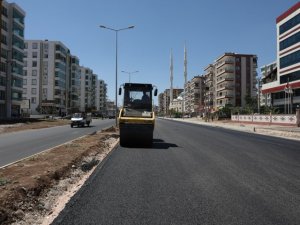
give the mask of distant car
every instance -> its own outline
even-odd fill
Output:
[[[82,127],[86,126],[85,125],[89,126],[92,120],[92,116],[91,113],[86,113],[88,114],[82,113],[74,113],[71,119],[71,128],[73,128],[73,126]]]

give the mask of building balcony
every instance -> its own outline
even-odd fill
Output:
[[[234,88],[234,86],[232,85],[225,85],[216,89],[218,90],[216,91],[229,90],[233,90]]]
[[[224,99],[234,98],[233,97],[233,95],[231,94],[224,94],[226,95],[218,96],[216,98],[217,100]]]
[[[234,81],[234,76],[224,76],[226,77],[218,78],[217,80],[217,84],[228,81]]]
[[[234,64],[234,60],[228,59],[225,60],[218,65],[217,65],[216,69],[217,67],[217,69],[227,64],[229,64],[233,65]]]
[[[19,25],[20,27],[24,28],[24,18],[13,18],[13,21]]]
[[[234,73],[234,69],[232,68],[223,68],[225,69],[221,69],[219,70],[221,71],[217,72],[216,77],[218,77],[225,74],[226,73],[230,74]]]

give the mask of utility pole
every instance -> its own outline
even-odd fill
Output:
[[[261,82],[260,78],[256,79],[258,80],[258,103],[257,101],[258,107],[258,114],[260,114],[260,91],[261,93],[260,86],[260,82]]]

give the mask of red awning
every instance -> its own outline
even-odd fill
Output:
[[[287,86],[287,84],[283,84],[285,85],[282,85],[275,87],[270,88],[262,90],[262,94],[273,93],[284,91],[284,90]],[[292,83],[289,83],[289,87],[292,87],[290,88],[295,89],[300,88],[300,81]]]

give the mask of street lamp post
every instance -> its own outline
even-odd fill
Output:
[[[125,71],[121,71],[121,72],[129,74],[129,82],[130,84],[130,80],[131,74],[140,72],[138,71],[129,72]]]
[[[258,93],[257,100],[258,114],[260,114],[260,106],[261,102],[260,104],[261,98],[260,99],[261,95],[261,78],[257,78],[258,86]]]
[[[110,30],[115,32],[116,38],[115,37],[116,45],[116,57],[115,80],[115,114],[116,128],[117,126],[117,113],[118,109],[117,102],[117,90],[118,82],[117,84],[118,74],[118,32],[120,31],[134,28],[134,26],[130,26],[125,28],[117,29],[115,29],[101,25],[99,27],[101,28]]]

